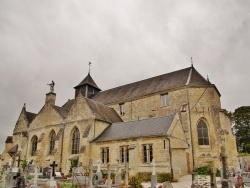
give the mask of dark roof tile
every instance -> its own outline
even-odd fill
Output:
[[[140,120],[125,122],[119,122],[111,124],[108,128],[104,130],[102,134],[92,141],[94,142],[113,141],[131,139],[135,138],[152,137],[166,136],[167,132],[170,127],[173,120],[174,116],[167,116],[165,117],[154,118],[148,119]]]
[[[98,119],[107,122],[111,123],[116,122],[120,122],[123,120],[120,117],[113,108],[111,108],[105,105],[90,99],[86,98],[86,100],[90,108],[95,115],[97,120]]]
[[[101,90],[96,84],[90,75],[89,73],[82,81],[81,83],[74,87],[75,88],[82,86],[82,85],[86,85],[86,84],[90,85],[99,90]]]
[[[189,67],[184,69],[169,73],[151,78],[121,86],[111,89],[107,90],[97,93],[90,98],[94,100],[104,104],[109,104],[120,103],[134,100],[151,94],[164,92],[177,89],[184,86],[188,85],[193,86],[202,86],[210,84],[207,80],[202,77],[193,67]]]
[[[12,136],[8,136],[5,142],[6,143],[13,143],[13,137]]]

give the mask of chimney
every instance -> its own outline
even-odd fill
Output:
[[[56,95],[55,93],[51,92],[49,93],[47,93],[46,96],[45,105],[55,105]]]

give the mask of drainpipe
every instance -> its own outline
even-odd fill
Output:
[[[171,175],[173,181],[174,178],[173,168],[172,159],[172,153],[171,142],[170,137],[169,139],[166,135],[166,139],[168,140],[169,146],[169,151],[170,161]]]
[[[189,92],[189,88],[187,88],[187,92],[188,106],[189,123],[190,134],[191,144],[190,142],[191,146],[192,158],[193,168],[192,170],[196,169],[195,168],[194,152],[193,145],[193,140],[192,131],[192,127],[191,122],[192,124],[191,118],[190,103]]]
[[[65,126],[66,122],[65,124],[65,119],[63,119],[63,126],[62,137],[61,146],[61,150],[60,163],[60,173],[62,170],[62,161],[63,151],[64,137]]]

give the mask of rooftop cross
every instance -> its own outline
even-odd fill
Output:
[[[89,62],[89,73],[90,75],[90,70],[91,62]]]

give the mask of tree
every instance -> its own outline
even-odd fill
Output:
[[[250,147],[249,149],[250,141],[250,106],[243,106],[236,109],[233,114],[234,126],[235,133],[237,145],[239,151],[242,152],[250,153]]]

